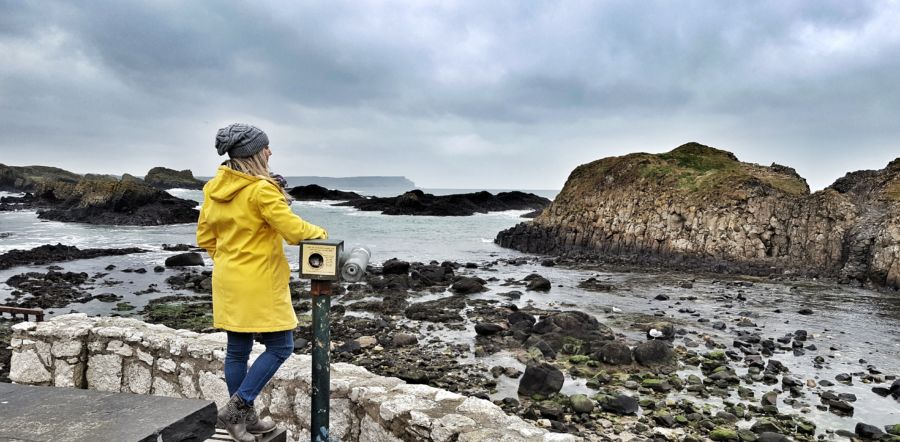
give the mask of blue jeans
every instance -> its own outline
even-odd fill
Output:
[[[236,394],[247,403],[251,404],[285,360],[293,353],[294,347],[292,330],[265,333],[258,333],[261,342],[267,349],[255,360],[248,372],[247,365],[254,340],[254,333],[243,333],[227,331],[227,346],[224,367],[224,373],[230,397]]]

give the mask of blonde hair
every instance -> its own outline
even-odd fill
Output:
[[[276,182],[271,177],[264,149],[249,157],[237,158],[231,158],[222,164],[238,172],[264,179],[276,185],[283,195],[285,201],[289,206],[293,199],[289,193]]]

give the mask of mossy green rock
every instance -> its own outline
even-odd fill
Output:
[[[720,350],[715,350],[710,352],[706,355],[708,359],[718,360],[724,360],[725,358],[725,352]]]
[[[718,427],[714,429],[708,434],[711,440],[718,441],[734,441],[738,440],[738,435],[736,430],[730,428],[722,427]]]
[[[900,436],[900,424],[896,424],[892,425],[889,425],[885,427],[886,432],[889,434],[893,435]]]
[[[573,364],[582,364],[587,362],[591,359],[588,356],[584,355],[575,355],[569,357],[569,362]]]
[[[738,437],[740,441],[745,442],[753,442],[757,440],[758,436],[750,430],[745,429],[741,429],[737,431]]]
[[[119,302],[113,310],[118,311],[130,311],[135,309],[135,306],[134,306],[128,302]]]
[[[570,400],[571,406],[574,411],[580,413],[589,413],[594,410],[595,406],[594,402],[584,394],[576,394],[572,396],[571,395]]]

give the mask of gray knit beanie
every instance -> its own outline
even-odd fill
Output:
[[[250,157],[263,149],[270,144],[267,136],[263,131],[256,127],[248,124],[235,123],[218,130],[216,138],[215,146],[219,155],[223,155],[227,152],[231,158],[239,158]]]

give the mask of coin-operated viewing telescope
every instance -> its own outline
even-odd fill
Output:
[[[332,283],[336,281],[357,282],[364,276],[371,254],[368,248],[359,246],[346,253],[342,240],[308,240],[300,243],[300,277],[306,279],[311,279],[310,293],[313,301],[312,316],[313,327],[311,416],[310,427],[311,440],[317,442],[325,442],[329,440],[330,365],[330,331],[329,318]]]

